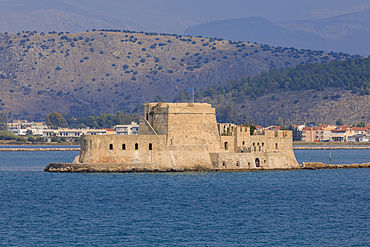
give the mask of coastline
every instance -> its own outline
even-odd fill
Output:
[[[365,149],[370,149],[370,146],[297,146],[292,148],[294,149],[292,150],[343,150],[360,149],[367,150]],[[4,152],[23,151],[79,151],[82,149],[75,147],[77,148],[54,148],[50,147],[50,148],[45,147],[31,148],[20,148],[16,147],[18,148],[0,148],[0,152]]]

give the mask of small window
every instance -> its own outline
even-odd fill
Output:
[[[135,150],[138,150],[138,144],[136,142],[135,146]]]
[[[110,150],[113,150],[113,144],[110,144],[109,147]]]
[[[253,143],[253,146],[255,146],[255,143]]]
[[[243,140],[242,145],[245,145],[245,141],[244,142]]]
[[[275,149],[278,149],[278,144],[276,142],[275,146]]]
[[[255,162],[256,167],[260,167],[260,161],[258,157],[257,159],[256,157]]]
[[[152,150],[152,143],[149,143],[149,150]]]
[[[224,168],[226,165],[224,161],[223,164]]]
[[[226,150],[228,150],[228,142],[226,142],[224,143],[225,149]]]
[[[261,144],[257,143],[257,147],[258,146]]]
[[[239,167],[239,162],[238,163],[237,161],[236,166]]]
[[[126,150],[126,145],[124,144],[122,144],[122,150]]]
[[[264,143],[262,143],[262,147],[264,147]]]

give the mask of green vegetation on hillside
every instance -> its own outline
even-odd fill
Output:
[[[217,99],[222,102],[225,94],[231,94],[231,99],[235,101],[242,101],[247,95],[255,98],[267,93],[275,92],[278,90],[306,90],[313,89],[321,91],[328,87],[343,88],[362,95],[370,95],[370,58],[357,58],[355,59],[349,59],[342,61],[332,61],[328,63],[299,65],[293,68],[282,68],[278,70],[271,69],[269,72],[265,72],[253,77],[242,77],[241,80],[228,80],[225,85],[218,83],[209,87],[205,90],[201,88],[195,95],[198,101],[202,101],[206,98]],[[188,97],[185,91],[179,94],[174,101],[181,101]],[[339,95],[331,97],[341,97]]]
[[[129,124],[132,122],[138,122],[139,120],[139,116],[135,114],[124,114],[121,112],[117,112],[115,115],[107,113],[105,114],[101,114],[98,116],[91,116],[79,118],[74,118],[70,115],[66,114],[66,121],[67,121],[70,128],[84,128],[88,127],[93,129],[110,128],[111,128],[116,125],[120,125]]]

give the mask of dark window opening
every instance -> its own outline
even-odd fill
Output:
[[[236,166],[239,166],[239,162],[238,163],[237,161]]]
[[[242,145],[245,145],[245,141],[244,142],[243,140]]]
[[[255,163],[256,167],[260,167],[260,162],[259,158],[256,158]]]
[[[152,143],[149,143],[149,150],[152,150]]]
[[[126,145],[124,144],[122,144],[122,150],[126,150]]]
[[[278,149],[278,144],[276,142],[275,146],[275,149]]]
[[[224,161],[223,164],[224,168],[226,165]]]
[[[109,147],[110,150],[113,150],[113,144],[110,144]]]
[[[146,114],[146,120],[150,119],[149,118],[149,114]]]
[[[225,142],[224,147],[225,145],[225,150],[228,150],[228,142]]]
[[[136,142],[135,146],[135,150],[138,150],[138,144]]]

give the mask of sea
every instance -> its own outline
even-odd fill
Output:
[[[222,172],[148,173],[46,173],[42,171],[49,162],[72,162],[78,151],[47,151],[25,152],[0,152],[0,246],[370,246],[370,169],[360,169],[284,171]],[[320,161],[328,164],[330,156],[332,164],[370,162],[370,150],[296,150],[295,154],[299,163],[306,161]]]

